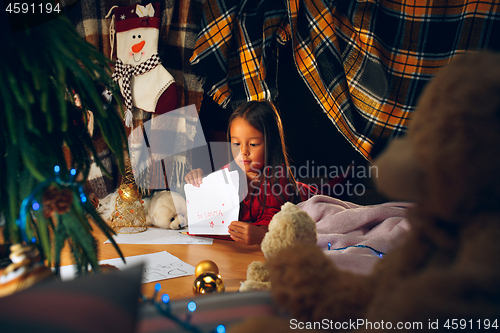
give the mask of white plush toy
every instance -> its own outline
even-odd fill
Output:
[[[186,202],[182,195],[171,191],[163,191],[155,193],[150,202],[146,222],[149,225],[154,225],[161,228],[179,229],[187,226],[187,209]]]
[[[269,225],[269,230],[266,234],[261,244],[261,248],[267,260],[268,259],[283,249],[299,243],[317,244],[317,235],[316,222],[305,212],[292,203],[288,202],[281,207],[281,211],[274,215]],[[270,289],[269,273],[262,262],[255,261],[248,266],[247,273],[247,280],[241,286],[239,291],[263,290]]]
[[[187,226],[187,208],[185,200],[182,195],[171,191],[161,191],[154,194],[152,198],[144,198],[144,206],[146,213],[146,224],[168,229],[179,229]],[[99,201],[99,206],[97,210],[105,221],[110,222],[112,214],[115,208],[118,191],[110,194]]]

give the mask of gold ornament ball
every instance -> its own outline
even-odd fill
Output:
[[[206,272],[199,275],[195,280],[193,286],[193,294],[221,293],[225,291],[225,286],[223,281],[220,275],[210,272]]]
[[[201,275],[203,273],[209,272],[217,274],[219,273],[219,271],[218,267],[213,261],[209,260],[204,260],[200,262],[196,265],[195,272],[195,276],[197,277]]]
[[[123,201],[128,203],[132,203],[138,200],[142,197],[137,186],[134,184],[122,184],[119,188],[118,192],[120,197]]]

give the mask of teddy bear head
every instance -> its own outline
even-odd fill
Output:
[[[405,137],[393,140],[389,146],[375,162],[378,167],[378,176],[375,180],[378,190],[393,199],[415,201],[419,207],[442,219],[460,221],[479,213],[496,214],[500,209],[500,157],[498,145],[500,141],[500,55],[489,52],[476,52],[456,56],[449,65],[443,67],[425,88],[420,98]]]
[[[268,258],[283,249],[299,243],[305,243],[316,244],[317,240],[316,223],[307,213],[290,202],[286,202],[281,208],[280,212],[274,215],[269,225],[269,230],[266,234],[261,244],[261,248],[266,258]]]

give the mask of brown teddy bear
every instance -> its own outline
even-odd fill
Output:
[[[434,331],[498,329],[500,320],[500,156],[500,55],[488,52],[479,52],[456,56],[450,64],[442,68],[422,93],[406,137],[393,140],[388,148],[375,162],[379,170],[376,182],[378,189],[390,198],[415,201],[415,206],[408,210],[411,229],[402,245],[392,250],[377,263],[371,274],[365,276],[337,269],[316,245],[300,244],[283,250],[268,260],[266,266],[270,272],[271,291],[276,304],[288,313],[290,318],[271,318],[250,320],[232,328],[234,332],[279,332],[302,328],[363,331],[405,330],[410,331]]]

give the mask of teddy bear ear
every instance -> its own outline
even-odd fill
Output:
[[[405,136],[406,137],[393,139],[386,148],[374,162],[376,169],[374,176],[374,182],[379,192],[389,198],[395,200],[416,201],[422,198],[424,193],[425,175],[418,163],[415,157],[413,146],[409,137]]]

